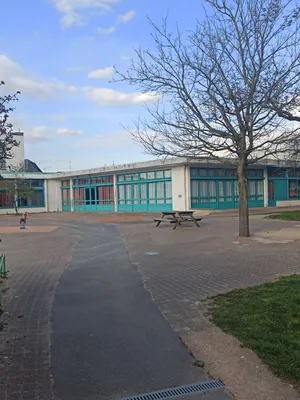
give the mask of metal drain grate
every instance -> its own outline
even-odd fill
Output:
[[[225,388],[224,384],[217,380],[212,380],[214,381],[209,381],[203,382],[196,384],[185,385],[183,386],[166,389],[161,390],[145,394],[129,397],[121,400],[161,400],[170,399],[183,396],[206,392],[211,391],[218,389]]]

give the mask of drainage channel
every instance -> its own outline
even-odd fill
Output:
[[[170,388],[148,393],[129,397],[120,400],[163,400],[177,398],[185,399],[193,395],[210,392],[219,389],[224,389],[225,387],[223,383],[218,380],[208,381],[202,382],[195,384],[186,385],[178,387]]]

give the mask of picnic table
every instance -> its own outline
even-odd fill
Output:
[[[176,229],[178,225],[180,225],[185,222],[193,222],[197,227],[201,226],[197,223],[203,219],[199,217],[194,217],[194,211],[165,211],[167,212],[162,212],[162,214],[161,218],[155,218],[154,220],[156,223],[156,227],[157,227],[163,222],[169,223],[173,223],[174,225],[173,229]]]

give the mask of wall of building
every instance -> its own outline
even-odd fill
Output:
[[[28,207],[24,208],[20,207],[18,213],[20,214],[26,212],[29,214],[32,213],[40,213],[47,212],[47,211],[46,207],[30,208]],[[6,208],[0,208],[0,215],[14,215],[15,213],[15,212],[14,208],[10,208],[4,209]]]
[[[60,187],[60,181],[58,180],[54,180],[50,179],[52,180],[46,180],[45,182],[46,192],[45,194],[47,211],[50,212],[57,212],[62,210],[61,192]]]
[[[181,166],[173,167],[172,170],[172,200],[173,210],[186,210],[188,209],[187,202],[186,179],[186,166],[182,165]]]
[[[19,141],[19,146],[12,149],[13,158],[9,160],[6,160],[6,169],[10,166],[16,167],[23,163],[24,161],[24,133],[22,132],[15,132],[17,133],[13,133],[14,138],[18,143]]]

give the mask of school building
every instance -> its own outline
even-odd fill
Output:
[[[20,210],[31,212],[88,211],[113,212],[143,212],[152,211],[156,212],[168,210],[211,209],[217,210],[238,208],[239,198],[235,167],[205,159],[192,162],[179,158],[163,161],[158,160],[69,172],[43,173],[32,161],[26,160],[26,172],[15,172],[6,168],[1,171],[1,175],[4,180],[0,192],[0,214],[13,213],[12,194],[5,191],[5,180],[17,178],[25,179],[31,189],[30,194],[27,198],[18,198]],[[259,164],[251,166],[247,171],[249,207],[287,206],[300,205],[300,169],[293,169],[276,165],[275,161],[267,160]],[[21,148],[18,153],[18,163],[23,153]]]

